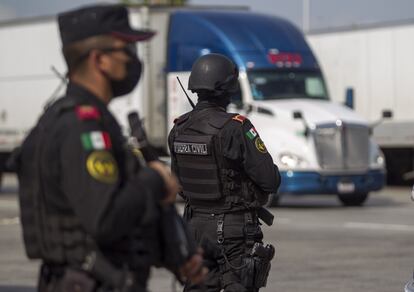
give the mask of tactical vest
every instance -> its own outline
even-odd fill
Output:
[[[42,176],[46,167],[43,162],[46,148],[45,145],[49,139],[50,130],[62,113],[73,108],[75,106],[74,102],[67,98],[64,98],[55,105],[49,108],[29,134],[20,147],[16,156],[16,170],[18,175],[19,187],[20,218],[22,224],[24,245],[28,257],[32,259],[42,259],[48,262],[57,263],[74,263],[83,261],[87,252],[86,247],[92,245],[92,241],[83,230],[80,223],[74,215],[68,214],[59,214],[55,211],[52,211],[46,199],[44,180]]]
[[[172,157],[177,166],[178,176],[183,189],[184,195],[193,209],[207,209],[211,211],[224,212],[235,211],[252,207],[259,207],[260,205],[255,200],[255,196],[251,181],[236,165],[232,165],[222,156],[222,148],[220,144],[220,132],[224,127],[235,115],[224,112],[213,111],[208,109],[198,111],[194,111],[179,118],[175,123],[175,127],[174,138],[172,148],[173,152]]]

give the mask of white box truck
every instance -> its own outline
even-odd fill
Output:
[[[381,113],[385,110],[391,110],[392,118],[385,120],[374,128],[373,135],[375,141],[379,144],[385,155],[389,182],[398,184],[405,183],[411,183],[414,178],[414,117],[413,113],[414,103],[414,81],[413,77],[414,67],[414,21],[407,22],[345,29],[319,31],[310,34],[306,37],[319,60],[321,67],[326,75],[328,87],[333,100],[342,101],[346,88],[353,88],[355,96],[354,110],[374,125],[381,117]]]
[[[111,103],[111,109],[122,125],[127,128],[126,113],[138,109],[144,118],[150,141],[159,149],[167,152],[167,135],[175,118],[189,110],[190,106],[176,79],[178,75],[183,83],[187,84],[192,64],[201,55],[211,52],[225,54],[239,66],[241,95],[236,98],[231,109],[246,115],[255,125],[274,160],[281,170],[282,184],[278,196],[285,194],[321,194],[338,195],[344,205],[362,205],[370,191],[380,190],[384,183],[384,166],[381,152],[370,136],[370,129],[367,122],[350,109],[329,99],[322,73],[314,56],[300,31],[287,21],[280,18],[252,13],[245,9],[225,8],[166,8],[130,7],[130,20],[133,25],[157,30],[157,34],[150,43],[138,43],[138,52],[144,63],[144,76],[139,85],[132,93]],[[1,137],[5,154],[19,144],[26,133],[35,122],[48,98],[61,81],[49,70],[52,64],[62,73],[66,70],[61,56],[57,26],[54,17],[21,22],[0,24],[0,93],[1,107],[4,117],[0,123],[0,133],[11,133]],[[196,97],[190,94],[195,102]]]

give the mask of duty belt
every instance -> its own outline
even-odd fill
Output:
[[[250,249],[253,245],[257,239],[257,236],[260,232],[261,234],[259,224],[256,213],[257,212],[248,211],[241,214],[237,214],[238,216],[242,216],[244,225],[243,233],[245,238],[246,244]],[[225,240],[224,227],[225,221],[229,222],[229,218],[226,217],[234,215],[236,214],[221,214],[217,215],[217,226],[216,230],[217,238],[217,242],[219,245],[223,244]]]
[[[270,226],[273,224],[274,216],[270,211],[263,207],[257,209],[251,210],[246,209],[244,210],[239,210],[231,212],[226,211],[224,212],[208,212],[208,210],[205,211],[195,210],[190,207],[192,206],[186,205],[185,215],[186,215],[185,219],[189,220],[193,217],[205,217],[205,218],[213,216],[217,216],[222,214],[226,214],[226,216],[241,216],[246,213],[249,213],[257,215],[257,217],[263,221],[266,225]]]

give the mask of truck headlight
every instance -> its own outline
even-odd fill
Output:
[[[378,149],[378,151],[376,151],[375,155],[372,156],[371,161],[371,167],[377,167],[384,168],[385,166],[385,157],[381,150]]]
[[[383,166],[385,164],[385,160],[383,156],[382,155],[378,155],[376,159],[376,163],[379,165]]]
[[[279,156],[279,161],[282,167],[283,166],[289,168],[299,168],[306,167],[308,164],[306,160],[298,155],[291,153],[281,153]]]

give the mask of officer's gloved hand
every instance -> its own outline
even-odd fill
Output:
[[[166,194],[161,202],[161,204],[167,205],[175,202],[176,198],[176,194],[180,191],[180,187],[177,178],[171,173],[169,168],[166,165],[159,161],[152,161],[148,163],[148,166],[158,172],[162,178],[163,178],[166,190]]]
[[[202,252],[203,254],[202,248],[198,249],[197,253],[192,256],[180,269],[180,273],[183,277],[186,280],[194,284],[199,284],[204,281],[207,274],[208,274],[208,270],[207,268],[203,266],[203,259]]]

